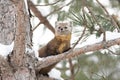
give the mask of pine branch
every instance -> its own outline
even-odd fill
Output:
[[[96,17],[91,9],[87,4],[86,6],[90,13],[95,22],[99,25],[100,29],[100,30],[103,34],[103,41],[106,41],[106,34],[104,29],[100,24]],[[87,3],[87,0],[86,1]]]
[[[97,2],[103,10],[104,11],[105,11],[107,16],[111,19],[112,24],[116,27],[119,32],[120,32],[119,26],[116,21],[114,17],[110,15],[106,8],[98,1],[100,0],[96,0]]]
[[[120,38],[116,38],[118,39],[114,39],[112,40],[106,41],[106,44],[105,42],[101,42],[89,45],[82,47],[78,49],[72,50],[72,49],[67,52],[65,52],[65,53],[54,56],[50,56],[45,58],[37,63],[35,67],[36,70],[38,71],[42,68],[46,67],[52,64],[60,61],[68,58],[68,59],[79,55],[82,54],[87,53],[85,52],[96,51],[103,49],[106,49],[106,46],[108,48],[114,45],[120,45]]]

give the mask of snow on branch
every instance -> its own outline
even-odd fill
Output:
[[[40,70],[40,69],[48,66],[52,64],[60,61],[65,59],[74,57],[79,55],[82,54],[87,53],[85,52],[95,51],[108,48],[114,45],[120,45],[120,38],[116,38],[116,39],[109,40],[106,42],[104,42],[104,41],[89,45],[87,45],[78,49],[72,50],[72,49],[67,52],[65,52],[65,53],[54,56],[50,56],[43,59],[38,62],[35,67],[37,69],[35,70]]]

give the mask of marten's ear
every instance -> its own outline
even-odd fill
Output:
[[[55,23],[55,27],[57,27],[59,22],[60,21],[56,21]]]
[[[69,21],[68,24],[70,27],[69,26],[69,31],[71,31],[72,33],[73,23],[72,21]]]
[[[72,27],[73,27],[73,22],[71,21],[69,21],[69,26]]]

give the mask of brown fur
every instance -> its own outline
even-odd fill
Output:
[[[54,38],[49,42],[48,43],[48,44],[40,49],[39,49],[38,53],[39,51],[39,57],[47,57],[48,56],[60,54],[70,49],[70,45],[71,35],[71,31],[69,31],[67,35],[66,32],[64,36],[64,34],[60,35],[62,34],[57,34],[57,30],[56,29],[56,34]],[[49,75],[47,73],[58,63],[55,63],[51,65],[40,70],[39,73],[45,75]],[[66,24],[61,24],[63,23],[59,24],[63,26],[60,27],[68,25]]]

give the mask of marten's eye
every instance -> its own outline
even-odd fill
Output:
[[[64,28],[67,29],[66,25]]]
[[[64,28],[67,29],[66,25]]]
[[[58,27],[59,30],[61,27]]]

